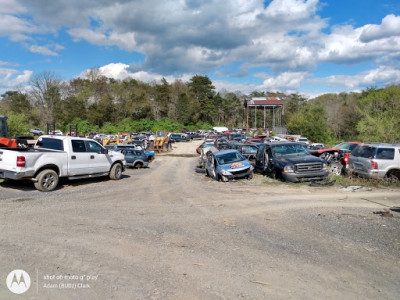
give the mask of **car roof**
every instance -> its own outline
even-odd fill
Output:
[[[380,143],[370,142],[372,143],[367,142],[365,143],[359,144],[363,146],[368,146],[385,147],[400,147],[400,144],[396,144],[384,143]]]
[[[283,141],[279,142],[269,142],[265,144],[272,146],[287,145],[300,145],[304,146],[300,143],[296,142],[288,142]]]

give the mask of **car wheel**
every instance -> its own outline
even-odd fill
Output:
[[[59,180],[58,174],[53,170],[49,169],[47,169],[37,173],[39,174],[35,177],[36,181],[34,184],[35,188],[40,191],[44,192],[48,192],[53,190],[57,187]]]
[[[396,183],[400,181],[400,171],[394,172],[396,171],[391,171],[393,172],[388,172],[385,176],[384,180],[386,181],[384,182],[391,183]]]
[[[122,175],[122,167],[120,163],[117,163],[113,165],[110,171],[110,173],[109,177],[114,180],[118,180],[121,179]]]
[[[135,168],[139,169],[143,167],[143,164],[141,163],[137,163],[134,165],[134,169]]]
[[[334,162],[332,163],[331,163],[329,168],[332,174],[337,175],[342,175],[342,171],[343,167],[339,162]]]
[[[222,175],[220,177],[222,182],[228,182],[229,180],[230,179],[226,176]]]

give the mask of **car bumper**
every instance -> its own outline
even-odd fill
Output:
[[[353,174],[354,173],[362,177],[374,179],[384,178],[385,174],[384,172],[374,171],[371,170],[367,171],[360,170],[356,169],[350,169],[350,168],[347,170],[351,170]]]
[[[234,179],[245,178],[251,175],[253,171],[251,170],[253,169],[249,168],[248,169],[236,172],[232,172],[231,175],[227,175],[225,176],[229,178],[227,179]]]
[[[282,175],[285,181],[292,182],[299,182],[312,181],[321,180],[328,176],[330,172],[326,170],[322,170],[320,171],[307,174],[291,173],[282,173]]]

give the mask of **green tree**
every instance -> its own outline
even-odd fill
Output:
[[[300,134],[315,142],[320,142],[325,143],[329,142],[332,138],[331,133],[328,128],[326,118],[326,112],[324,107],[320,105],[316,105],[311,103],[305,103],[302,107],[298,112],[294,113],[289,123],[287,124],[289,131],[295,134]]]
[[[14,113],[10,112],[7,116],[8,118],[7,123],[9,131],[9,137],[13,137],[17,135],[25,135],[29,133],[29,128],[28,128],[25,115],[22,113]]]
[[[213,117],[212,114],[215,114],[215,107],[212,100],[215,95],[215,88],[212,84],[212,81],[206,76],[194,75],[190,80],[188,84],[189,89],[193,92],[200,105],[200,119],[203,121],[212,121]]]
[[[385,142],[392,143],[399,142],[400,122],[400,85],[392,86],[379,90],[371,90],[366,93],[364,98],[360,100],[358,108],[362,116],[362,118],[357,125],[361,140],[375,142]]]

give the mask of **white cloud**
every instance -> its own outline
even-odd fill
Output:
[[[373,25],[369,24],[359,28],[354,28],[348,25],[334,28],[331,34],[321,39],[323,45],[320,49],[318,55],[318,60],[321,61],[341,63],[356,63],[370,60],[381,59],[394,53],[399,53],[400,45],[400,17],[389,15],[382,20],[382,25]]]
[[[376,86],[378,87],[393,84],[398,84],[400,81],[400,70],[390,67],[383,66],[376,69],[369,70],[355,75],[334,75],[323,78],[315,79],[309,81],[318,84],[326,85],[337,88],[338,87],[345,87],[349,90],[362,89],[367,87]]]
[[[362,28],[362,31],[360,36],[360,40],[365,43],[380,39],[396,36],[400,36],[400,16],[396,16],[392,14],[385,17],[382,21],[381,25],[370,24],[366,25]]]
[[[50,49],[49,50],[49,46],[43,46],[33,45],[29,47],[29,50],[33,53],[37,53],[48,56],[58,56],[58,53],[55,52]]]
[[[10,88],[14,88],[20,85],[21,85],[25,84],[29,82],[33,74],[33,72],[29,70],[24,70],[21,74],[21,72],[14,69],[2,68],[0,68],[0,87],[1,89]]]
[[[129,78],[135,79],[147,83],[156,82],[160,82],[164,78],[170,83],[174,82],[175,80],[179,79],[183,81],[188,81],[194,74],[186,74],[179,77],[169,76],[165,76],[158,74],[153,73],[149,73],[144,71],[130,72],[130,66],[126,64],[120,63],[112,63],[101,67],[100,66],[99,70],[104,77],[111,78],[118,80],[123,80]],[[85,77],[85,75],[88,70],[83,71],[79,77]]]

